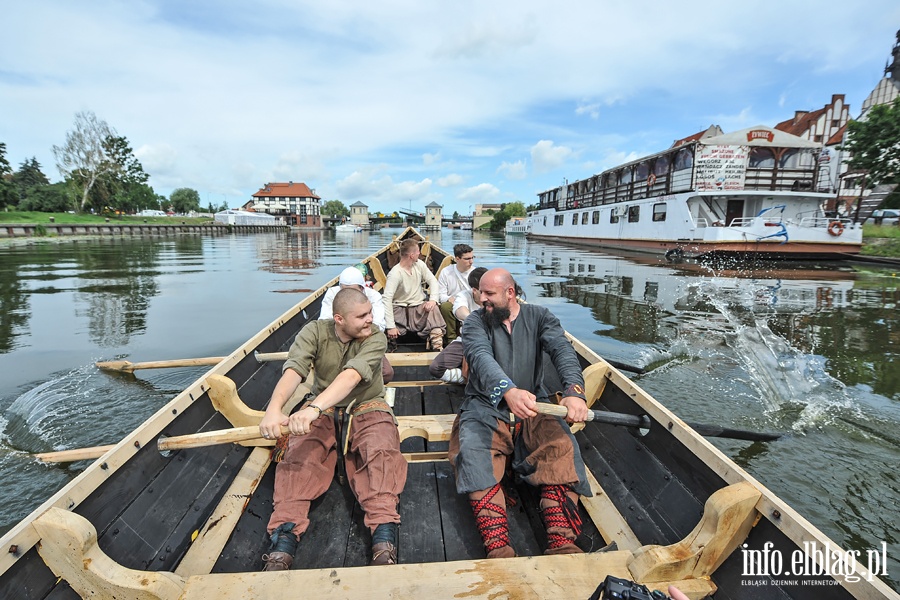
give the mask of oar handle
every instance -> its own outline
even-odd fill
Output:
[[[649,428],[651,424],[650,418],[646,415],[635,415],[605,411],[593,410],[589,410],[587,420],[590,421],[615,425],[642,428]],[[536,406],[536,411],[543,414],[547,414],[564,418],[567,416],[568,412],[567,408],[561,405],[539,402]]]
[[[158,441],[158,448],[161,452],[215,445],[219,444],[240,442],[263,438],[257,425],[237,428],[219,430],[173,437],[161,437]],[[287,435],[291,432],[288,427],[282,425],[282,435]]]
[[[783,434],[777,433],[759,432],[727,428],[714,425],[695,423],[686,423],[698,433],[706,437],[718,437],[749,441],[771,441],[778,440]],[[645,429],[650,429],[652,422],[648,415],[634,415],[623,413],[595,410],[589,410],[587,421]],[[536,406],[537,412],[566,418],[567,414],[566,407],[554,404],[539,402]]]

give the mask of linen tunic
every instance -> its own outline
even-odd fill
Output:
[[[384,387],[381,370],[382,360],[387,348],[386,336],[376,326],[372,324],[373,334],[364,339],[344,343],[336,336],[334,319],[312,321],[303,327],[291,347],[282,372],[288,369],[294,370],[306,380],[315,361],[315,369],[311,392],[317,397],[345,369],[355,369],[362,379],[349,395],[336,406],[344,407],[355,401],[360,403],[384,396]]]
[[[437,302],[439,297],[437,280],[422,261],[417,260],[409,273],[399,264],[393,267],[388,274],[383,297],[385,317],[387,329],[396,327],[394,315],[394,306],[406,307],[419,305],[428,300]],[[429,295],[427,299],[422,284],[429,284]]]

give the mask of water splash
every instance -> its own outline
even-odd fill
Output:
[[[681,351],[699,360],[728,360],[738,368],[732,377],[741,378],[755,393],[757,401],[761,402],[765,413],[799,433],[830,423],[838,412],[858,410],[843,384],[828,373],[824,357],[799,350],[770,328],[780,286],[770,282],[722,280],[711,278],[691,285],[690,295],[715,311],[704,315],[692,315],[698,330],[685,335],[672,346],[675,352]]]
[[[17,446],[20,440],[38,438],[53,445],[62,443],[67,419],[90,400],[91,386],[86,385],[87,380],[97,371],[91,363],[59,374],[47,381],[23,393],[14,400],[7,410],[4,434],[7,441]]]

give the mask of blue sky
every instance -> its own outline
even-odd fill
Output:
[[[398,0],[371,3],[260,0],[256,2],[100,1],[16,3],[5,8],[0,47],[0,139],[14,168],[34,155],[53,182],[59,179],[51,148],[62,143],[78,111],[91,110],[129,140],[159,194],[181,187],[197,189],[203,202],[239,206],[268,181],[304,181],[326,200],[363,201],[373,210],[419,209],[436,200],[448,215],[483,202],[536,201],[535,193],[668,147],[673,141],[717,123],[727,132],[759,124],[771,126],[801,110],[821,109],[836,92],[845,94],[853,116],[881,76],[900,25],[900,2],[875,0],[851,4],[831,0],[772,2],[543,2],[524,0],[429,2]]]

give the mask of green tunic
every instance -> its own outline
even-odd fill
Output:
[[[336,336],[334,319],[312,321],[306,324],[296,337],[282,370],[292,369],[305,379],[314,367],[314,380],[310,391],[316,396],[326,389],[344,369],[354,369],[362,379],[347,398],[336,405],[344,408],[354,401],[358,404],[384,396],[384,385],[381,372],[382,358],[386,352],[387,342],[385,335],[377,326],[372,325],[373,334],[363,340],[352,340],[346,344]]]

